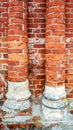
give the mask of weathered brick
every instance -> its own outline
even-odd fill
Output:
[[[63,82],[66,82],[66,86],[70,89],[71,88],[73,88],[73,37],[73,0],[67,0],[65,1],[61,0],[55,1],[57,0],[46,0],[48,1],[42,0],[32,0],[18,1],[19,0],[8,2],[8,0],[0,0],[0,51],[0,68],[1,72],[0,73],[3,73],[7,78],[7,74],[8,73],[4,74],[7,69],[10,76],[10,78],[8,75],[8,80],[15,82],[22,81],[26,80],[28,77],[28,66],[29,68],[29,75],[30,83],[30,87],[32,94],[37,95],[38,95],[43,92],[43,90],[45,82],[45,69],[51,71],[51,75],[50,72],[46,73],[47,80],[46,84],[49,85],[53,86],[57,85],[59,86],[63,84]],[[62,78],[59,79],[61,80],[57,82],[58,79],[57,76],[53,77],[52,74],[54,75],[55,71],[56,71],[61,74]],[[68,93],[68,97],[72,97],[73,93],[71,90],[71,93]],[[66,72],[66,79],[64,79],[64,73],[61,72]],[[66,42],[65,36],[68,38]],[[28,57],[29,59],[29,66],[28,65]],[[27,28],[28,29],[28,35],[27,33]],[[30,54],[27,56],[28,52]],[[28,16],[27,18],[27,14],[28,12]],[[45,43],[45,39],[46,37],[46,41]],[[15,73],[16,71],[16,75],[15,77]],[[8,39],[8,44],[7,42]],[[1,84],[2,86],[2,81]]]
[[[29,41],[28,45],[29,49],[29,73],[30,87],[32,94],[36,95],[42,93],[43,89],[42,88],[44,87],[44,83],[45,77],[44,78],[45,72],[44,70],[45,66],[44,56],[45,50],[44,50],[45,48],[45,41],[42,40],[45,39],[45,22],[46,18],[45,20],[46,8],[46,4],[45,0],[35,0],[32,2],[28,1],[28,35]],[[31,37],[33,40],[35,41],[31,41]],[[36,80],[38,79],[39,81]],[[43,85],[42,83],[43,80]],[[32,10],[31,8],[32,6]],[[37,91],[36,89],[37,87]],[[34,46],[31,46],[32,45]],[[38,90],[39,89],[41,90]]]
[[[65,41],[65,18],[64,20],[65,16],[65,10],[64,6],[66,4],[62,1],[58,1],[58,2],[54,0],[55,1],[51,2],[48,0],[47,0],[46,15],[47,13],[46,18],[46,33],[47,31],[46,40],[46,46],[45,44],[46,49],[46,53],[45,57],[46,61],[46,66],[45,66],[46,71],[45,76],[46,74],[46,81],[49,82],[48,85],[50,85],[51,84],[53,87],[57,85],[57,86],[59,85],[58,82],[65,82],[65,68],[60,66],[60,64],[64,65],[65,61],[65,48],[66,50]],[[50,26],[49,24],[50,21]],[[58,65],[58,69],[57,67]]]
[[[66,34],[67,40],[66,47],[68,51],[67,52],[66,63],[67,61],[66,67],[66,71],[67,69],[66,74],[66,81],[67,79],[66,87],[69,89],[73,89],[73,81],[72,83],[73,79],[73,70],[72,72],[73,64],[73,50],[72,52],[73,45],[72,47],[73,43],[73,37],[72,39],[73,35],[73,29],[72,31],[73,20],[73,14],[72,13],[73,9],[72,11],[73,1],[71,0],[69,1],[67,1],[66,4]],[[71,94],[69,91],[68,96],[69,98],[73,97],[73,91]],[[69,38],[69,42],[68,40]]]

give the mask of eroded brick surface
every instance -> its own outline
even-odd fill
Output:
[[[68,0],[66,3],[66,9],[65,7],[66,15],[66,33],[65,31],[66,35],[66,86],[68,94],[68,97],[73,97],[73,11],[72,7],[73,5],[73,1],[72,0]]]
[[[30,84],[30,89],[33,95],[37,96],[38,95],[42,94],[43,90],[44,90],[45,78],[46,76],[46,85],[54,86],[57,85],[61,85],[65,82],[68,94],[68,97],[73,97],[73,37],[73,6],[73,1],[71,0],[67,0],[65,1],[61,0],[55,1],[57,0],[27,0],[23,1],[17,0],[0,0],[0,72],[3,77],[4,77],[5,81],[9,80],[13,82],[23,81],[27,79],[29,74],[29,76]],[[4,82],[0,75],[0,92],[1,94],[3,90],[6,93]],[[29,60],[29,73],[28,72],[28,58]],[[46,67],[45,64],[45,58],[46,60]],[[46,74],[45,71],[45,66],[46,68]],[[27,18],[27,14],[28,12],[28,16]],[[45,39],[46,37],[46,41],[45,43]],[[27,33],[28,30],[28,34]]]

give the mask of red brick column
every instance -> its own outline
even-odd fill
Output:
[[[8,80],[14,82],[19,81],[23,81],[28,79],[28,63],[27,52],[28,54],[27,45],[27,5],[26,0],[22,1],[16,0],[13,2],[9,2],[9,6],[8,11],[9,12],[8,17],[8,55],[9,53],[8,58]]]
[[[73,0],[67,0],[66,3],[65,7],[66,6],[65,10],[66,14],[66,82],[67,94],[68,98],[73,98]]]
[[[63,99],[66,98],[65,85],[65,1],[63,0],[52,0],[54,1],[50,0],[47,0],[46,3],[46,41],[45,46],[46,50],[45,59],[46,60],[45,67],[46,71],[45,69],[46,79],[44,95],[46,98],[45,97],[42,101],[45,106],[48,107],[58,108],[62,107],[62,106],[61,102],[57,107],[57,102],[53,102],[49,101],[50,99],[53,100],[57,100],[57,101],[63,98]],[[50,115],[50,110],[48,109],[49,111],[47,112],[49,115],[47,116],[53,116],[51,115]],[[67,104],[64,104],[64,99],[62,102],[64,106]],[[60,117],[62,117],[61,113],[59,113]],[[54,116],[56,116],[55,113]],[[47,101],[46,99],[47,97]]]
[[[14,109],[16,103],[16,110],[18,107],[18,101],[21,100],[20,104],[21,106],[22,107],[18,109],[24,109],[29,107],[30,105],[29,101],[26,100],[24,103],[22,99],[28,99],[30,96],[29,88],[28,73],[28,57],[27,40],[28,42],[27,33],[27,0],[21,0],[23,1],[17,0],[11,1],[9,0],[8,7],[8,92],[6,96],[7,96],[7,100],[4,105],[7,106],[8,106],[9,110],[8,111],[12,110],[10,109]],[[9,102],[10,100],[14,100],[10,102]],[[13,107],[10,105],[14,105]],[[21,103],[22,101],[23,105]],[[28,105],[27,106],[27,107],[24,106]]]
[[[46,49],[46,85],[54,87],[60,86],[64,85],[65,81],[65,22],[64,18],[65,20],[64,10],[65,6],[64,8],[65,2],[62,0],[58,0],[60,1],[53,0],[53,2],[50,2],[50,0],[47,0],[46,18],[46,47],[45,45]]]

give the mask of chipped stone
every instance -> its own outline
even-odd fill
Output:
[[[14,117],[14,114],[12,113],[8,113],[10,114],[6,114],[3,118],[10,118]]]
[[[45,90],[43,94],[44,94],[45,97],[49,99],[56,100],[63,98],[67,97],[66,96],[65,86],[55,87],[50,87],[52,86],[48,87],[50,86],[45,86]]]
[[[66,98],[54,101],[55,100],[50,100],[45,98],[44,96],[42,99],[42,104],[47,107],[52,108],[58,109],[61,108],[66,107],[68,104],[68,100]]]
[[[20,101],[20,102],[13,100],[9,100],[7,99],[3,105],[2,110],[6,111],[7,113],[11,113],[12,112],[13,113],[17,111],[22,111],[29,108],[31,105],[31,104],[30,100]]]
[[[56,86],[58,87],[45,86],[45,90],[43,94],[44,94],[44,97],[42,99],[42,111],[45,119],[47,120],[52,119],[53,121],[53,117],[55,119],[63,119],[64,116],[66,116],[67,112],[68,99],[67,101],[66,96],[65,86],[58,86],[60,87]]]
[[[42,109],[43,115],[46,120],[50,120],[48,119],[53,120],[53,119],[56,120],[56,119],[59,120],[63,119],[63,116],[64,118],[67,114],[67,108],[59,109],[54,109],[48,108],[43,105],[42,104]]]
[[[5,118],[4,117],[3,122],[11,122],[9,123],[16,122],[20,122],[18,123],[22,122],[26,122],[24,121],[31,119],[31,116],[16,116],[13,118]]]
[[[7,98],[13,100],[11,99],[15,100],[28,99],[31,95],[31,94],[29,90],[29,83],[27,79],[26,81],[22,82],[8,82],[8,93],[6,94]]]
[[[30,91],[29,90],[29,81],[27,80],[23,82],[8,82],[8,91],[6,95],[7,96],[7,100],[5,101],[3,105],[2,110],[7,112],[8,113],[14,112],[17,111],[21,111],[29,108],[31,105],[29,98],[31,95]]]

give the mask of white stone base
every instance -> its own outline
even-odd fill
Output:
[[[6,122],[11,123],[21,123],[19,122],[24,123],[26,123],[26,121],[31,119],[31,116],[16,116],[12,118],[5,118],[4,117],[3,122],[8,123]]]
[[[4,104],[3,105],[2,110],[7,112],[8,113],[12,113],[18,111],[22,111],[27,109],[32,106],[31,105],[31,104],[30,100],[27,100],[18,102],[14,100],[6,100]]]
[[[45,119],[46,120],[60,120],[64,118],[67,114],[67,108],[57,109],[53,109],[46,107],[42,104],[42,112]]]
[[[6,95],[7,99],[3,105],[2,110],[7,112],[8,113],[14,112],[17,111],[22,111],[29,108],[31,105],[29,98],[31,95],[30,91],[29,90],[29,81],[27,80],[23,82],[8,82],[8,91]]]
[[[56,86],[58,87],[45,86],[45,90],[43,94],[44,94],[44,96],[48,99],[54,100],[58,100],[64,98],[66,98],[66,95],[65,86],[58,86],[60,87]]]
[[[51,100],[47,99],[43,96],[42,100],[42,104],[47,107],[55,109],[57,109],[65,107],[68,105],[68,100],[66,98],[58,100]]]
[[[28,99],[31,95],[31,94],[29,90],[29,81],[27,80],[23,82],[10,82],[9,80],[8,85],[8,91],[6,95],[7,99],[13,100],[17,100]]]
[[[65,86],[61,86],[57,87],[59,86],[53,87],[49,86],[45,86],[45,90],[43,94],[44,96],[42,99],[42,111],[45,119],[47,120],[51,119],[53,120],[57,119],[55,120],[61,119],[59,120],[63,119],[63,117],[67,114],[67,110],[66,106],[68,105],[68,100],[66,99],[66,95]]]

